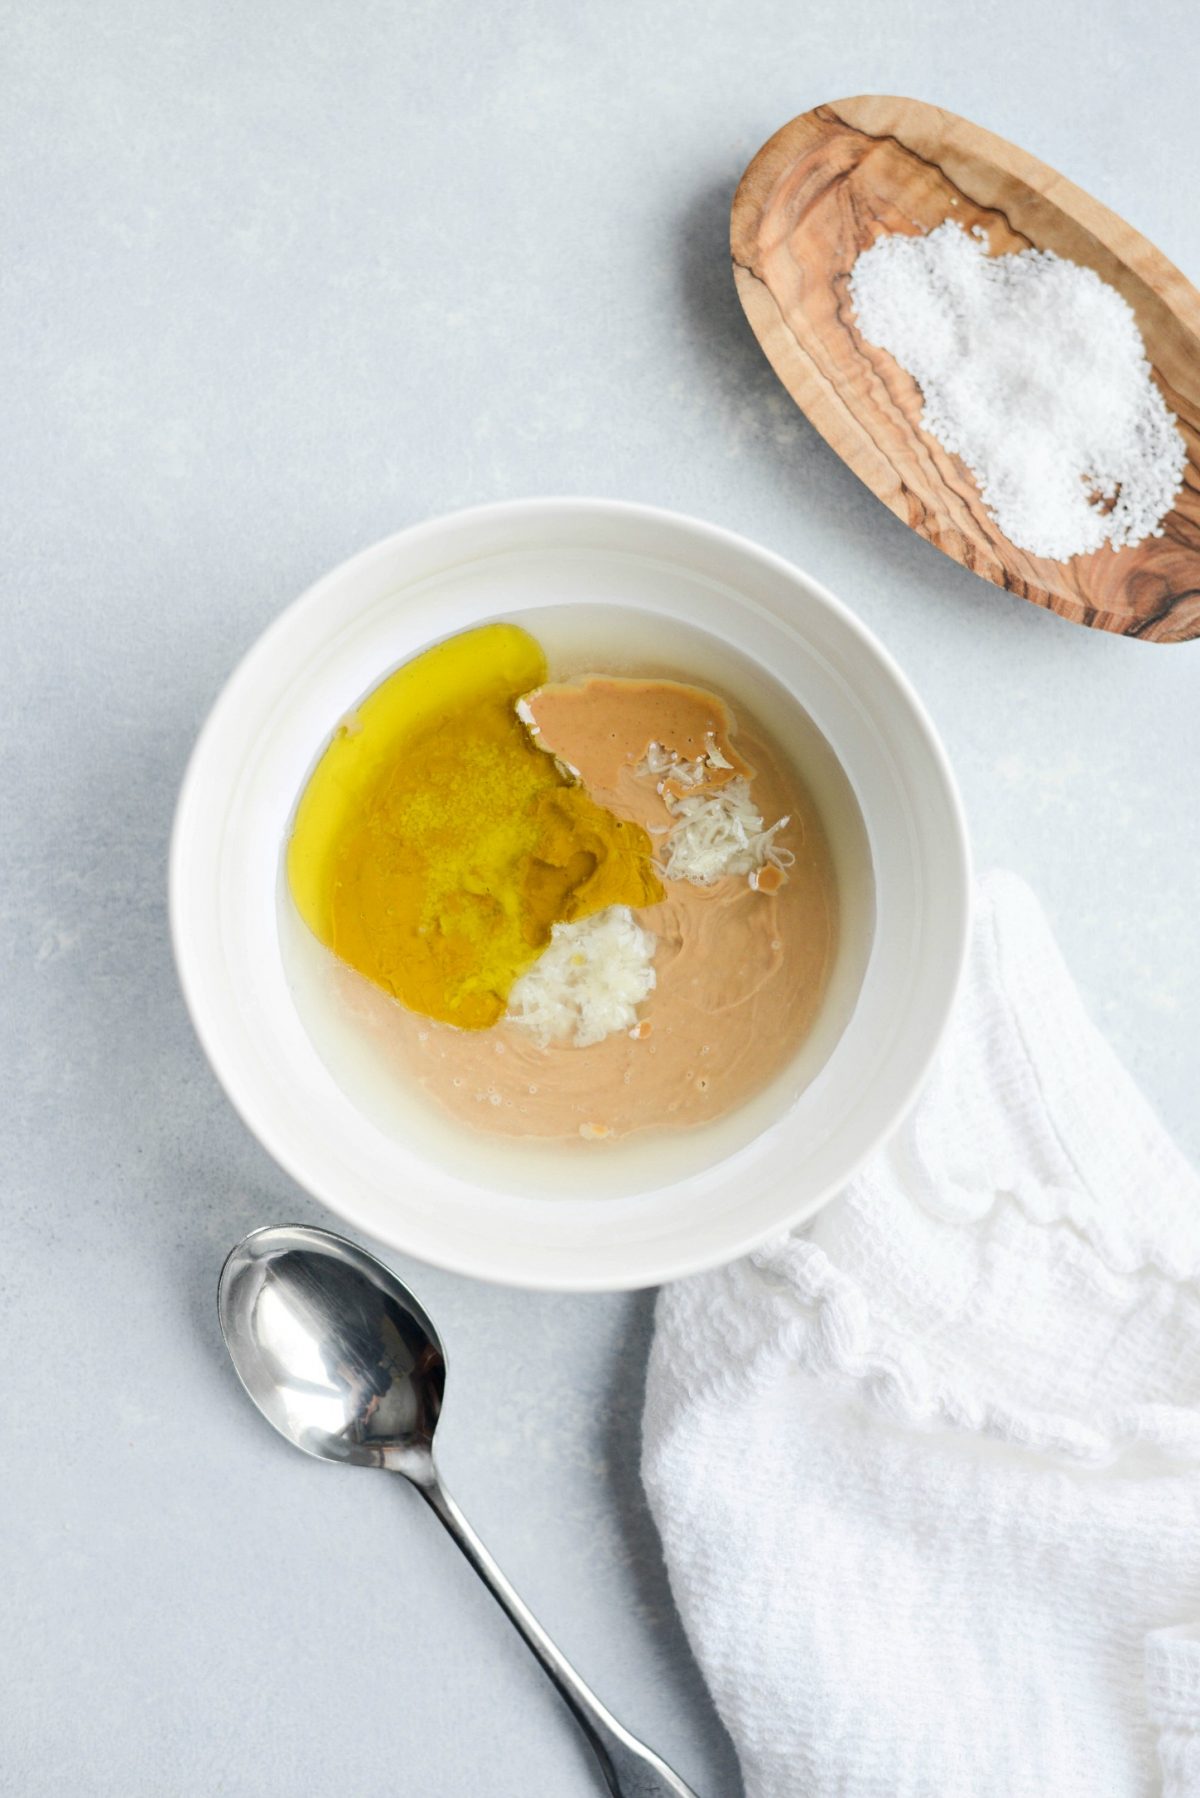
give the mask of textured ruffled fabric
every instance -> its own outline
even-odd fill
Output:
[[[750,1795],[1087,1796],[1200,1790],[1200,1502],[1200,1183],[1085,1015],[1038,905],[1014,876],[992,875],[979,889],[972,953],[952,1032],[920,1104],[884,1153],[808,1226],[735,1265],[662,1292],[647,1392],[644,1471],[680,1610],[741,1757]]]

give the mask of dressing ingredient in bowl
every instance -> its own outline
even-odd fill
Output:
[[[840,902],[828,837],[812,794],[780,745],[739,708],[738,749],[755,774],[750,790],[762,816],[790,818],[783,836],[796,857],[780,887],[755,890],[744,873],[704,882],[666,878],[662,902],[632,911],[632,926],[653,940],[653,987],[640,998],[638,956],[610,955],[611,942],[587,969],[572,963],[579,941],[557,966],[562,931],[510,995],[510,1012],[492,1030],[464,1032],[414,1016],[362,981],[346,989],[360,1021],[400,1080],[411,1082],[463,1128],[520,1140],[583,1144],[600,1153],[642,1132],[689,1129],[728,1115],[784,1074],[820,1015],[837,950]],[[662,834],[649,833],[659,857],[672,817],[654,783],[637,772],[647,741],[640,731],[610,758],[611,734],[590,705],[574,714],[577,730],[558,717],[566,757],[585,772],[617,783],[593,795],[624,818],[649,819]],[[577,1026],[586,1019],[609,1027],[602,1039],[581,1047]],[[627,980],[627,1001],[609,1007]]]
[[[340,726],[314,770],[299,803],[287,854],[288,881],[301,916],[327,948],[413,1011],[469,1030],[487,1029],[503,1015],[512,985],[550,941],[554,924],[576,922],[612,906],[650,906],[663,898],[648,834],[639,824],[613,816],[532,742],[514,710],[518,697],[545,677],[545,660],[537,641],[515,625],[494,624],[460,634],[424,652],[383,681]]]
[[[290,889],[301,917],[336,960],[346,1001],[398,1071],[459,1122],[499,1135],[613,1144],[638,1131],[711,1122],[782,1075],[821,1008],[838,934],[837,898],[828,845],[811,796],[776,744],[738,727],[725,700],[710,691],[670,678],[589,674],[550,683],[541,646],[519,626],[493,623],[448,639],[391,674],[341,724],[302,792],[286,856]]]
[[[638,1029],[637,1008],[655,987],[654,957],[657,937],[636,922],[627,906],[614,906],[574,923],[555,923],[550,944],[529,970],[518,979],[510,993],[507,1016],[528,1031],[539,1044],[571,1043],[578,1048],[591,1047],[613,1033]],[[649,1032],[644,1024],[636,1041]]]
[[[537,743],[580,774],[587,787],[619,814],[642,822],[656,840],[658,864],[665,878],[705,886],[731,875],[747,877],[754,890],[775,891],[783,884],[795,854],[776,840],[791,820],[786,813],[767,827],[752,794],[755,770],[736,747],[733,719],[725,703],[711,692],[675,680],[592,675],[576,681],[553,683],[523,697],[517,709]]]

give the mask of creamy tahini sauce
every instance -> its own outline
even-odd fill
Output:
[[[729,767],[714,767],[701,786],[687,789],[693,792],[720,786],[737,775],[753,776],[754,770],[734,746],[735,728],[729,709],[718,695],[676,681],[590,676],[578,681],[546,684],[522,702],[539,745],[572,766],[595,798],[621,816],[657,828],[670,821],[654,782],[637,774],[651,743],[674,751],[683,761],[694,762],[715,746]],[[663,789],[677,796],[684,788],[668,775],[663,778]]]
[[[478,1129],[516,1137],[614,1140],[642,1130],[699,1124],[729,1112],[768,1083],[790,1060],[818,1015],[836,946],[838,894],[822,821],[801,779],[760,733],[735,727],[728,709],[717,697],[677,683],[595,678],[543,688],[528,701],[541,744],[577,770],[596,800],[658,832],[669,826],[670,815],[653,782],[636,773],[651,740],[693,759],[703,753],[709,732],[735,772],[753,772],[752,795],[767,824],[786,813],[791,821],[780,839],[796,856],[783,887],[772,893],[752,891],[745,877],[727,877],[708,887],[666,881],[666,900],[636,914],[657,937],[656,988],[643,1007],[638,1036],[617,1035],[585,1049],[537,1046],[523,1029],[504,1021],[485,1031],[463,1031],[408,1012],[346,969],[355,1009],[401,1070],[452,1115]]]

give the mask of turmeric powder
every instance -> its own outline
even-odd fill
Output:
[[[609,813],[532,741],[514,710],[517,699],[546,680],[546,660],[534,638],[514,625],[492,624],[454,636],[389,675],[338,729],[301,795],[286,858],[290,890],[307,925],[337,955],[416,1012],[469,1029],[486,1029],[503,1015],[510,989],[549,941],[554,923],[575,921],[611,905],[646,906],[663,898],[646,831]]]

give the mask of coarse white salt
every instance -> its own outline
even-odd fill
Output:
[[[1120,549],[1157,534],[1182,485],[1187,453],[1183,438],[1154,381],[1133,311],[1121,295],[1092,270],[1036,248],[990,258],[983,229],[968,233],[949,220],[925,236],[884,235],[859,256],[851,272],[850,293],[861,335],[891,354],[918,382],[924,399],[921,426],[969,467],[989,512],[1014,546],[1058,561],[1109,545]]]
[[[656,977],[652,963],[656,947],[656,936],[639,926],[627,906],[612,906],[577,922],[554,924],[550,944],[511,989],[506,1013],[510,1020],[529,1030],[539,1043],[566,1042],[585,1048],[618,1031],[630,1032],[637,1023],[637,1007],[655,987]]]

